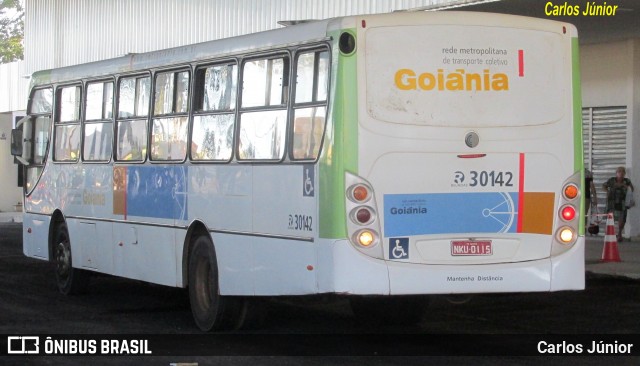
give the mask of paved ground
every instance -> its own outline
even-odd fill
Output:
[[[586,244],[585,257],[586,271],[596,274],[619,276],[635,279],[640,279],[640,242],[627,240],[617,244],[618,250],[622,262],[603,262],[601,259],[603,258],[604,236],[597,236],[595,237],[587,237]]]

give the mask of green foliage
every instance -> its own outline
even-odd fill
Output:
[[[23,59],[23,55],[24,51],[22,42],[24,35],[24,10],[20,0],[0,0],[0,63],[7,63]]]

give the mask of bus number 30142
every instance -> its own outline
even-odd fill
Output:
[[[493,187],[498,186],[513,187],[513,172],[481,171],[470,171],[470,178],[471,180],[469,184],[470,187],[474,187],[479,186],[484,187],[489,186]]]
[[[288,226],[289,230],[312,231],[313,231],[312,226],[312,216],[302,215],[293,215],[289,214],[289,224]]]

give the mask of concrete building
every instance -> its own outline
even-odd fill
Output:
[[[12,210],[21,197],[21,189],[17,188],[17,170],[9,153],[9,132],[16,116],[23,114],[26,107],[27,80],[24,76],[38,70],[65,66],[110,58],[130,53],[138,53],[277,28],[278,21],[325,18],[346,15],[376,13],[404,10],[446,10],[454,7],[458,10],[498,12],[561,20],[576,24],[580,33],[585,151],[586,166],[594,172],[602,211],[604,204],[603,180],[614,175],[616,166],[626,166],[629,178],[640,188],[640,150],[632,148],[640,142],[640,2],[633,0],[608,0],[607,5],[618,7],[608,16],[582,15],[587,6],[604,5],[604,1],[573,0],[558,2],[543,0],[392,0],[386,1],[328,0],[307,1],[301,0],[162,0],[25,0],[25,61],[0,66],[0,168],[3,173],[0,179],[0,211]],[[626,236],[640,236],[640,207],[630,210]],[[579,6],[579,10],[570,15],[566,5]],[[635,197],[640,202],[640,190]]]

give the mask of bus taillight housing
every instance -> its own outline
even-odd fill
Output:
[[[581,172],[577,172],[564,182],[559,199],[557,212],[558,218],[556,222],[555,238],[552,250],[552,255],[561,253],[571,247],[577,240],[579,234],[581,219],[580,221],[581,203],[581,187],[582,177]]]
[[[352,245],[360,251],[370,256],[383,259],[383,255],[380,226],[379,222],[377,206],[373,189],[371,184],[361,177],[347,172],[345,175],[345,203],[348,238]]]

